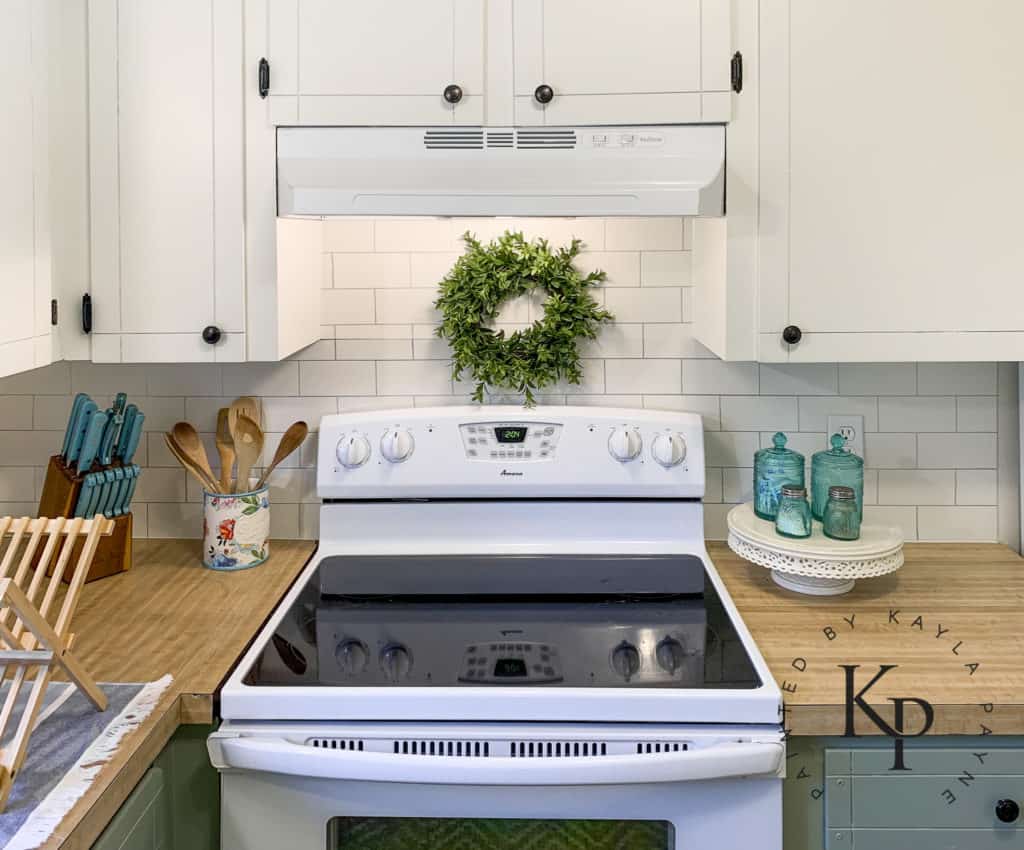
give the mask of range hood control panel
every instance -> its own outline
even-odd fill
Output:
[[[321,422],[317,476],[318,495],[325,499],[498,498],[702,498],[705,489],[702,423],[698,415],[660,411],[574,407],[534,409],[497,407],[449,407],[370,412],[327,416]]]

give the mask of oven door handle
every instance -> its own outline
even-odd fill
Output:
[[[227,737],[210,739],[211,760],[218,769],[237,769],[323,779],[454,785],[611,785],[691,781],[750,776],[782,776],[785,744],[778,742],[728,742],[680,752],[589,757],[460,757],[408,755],[357,751],[326,750],[274,738],[250,737]]]

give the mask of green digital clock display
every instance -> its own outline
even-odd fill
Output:
[[[524,425],[514,427],[495,427],[495,433],[497,442],[502,443],[524,443],[527,433],[527,429]]]

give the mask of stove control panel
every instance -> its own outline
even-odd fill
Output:
[[[703,429],[699,415],[664,411],[585,407],[552,407],[472,406],[404,409],[327,416],[321,421],[317,473],[318,495],[324,499],[497,498],[702,498],[704,493]]]
[[[563,678],[560,659],[557,647],[545,643],[523,642],[484,643],[467,645],[463,658],[463,665],[458,677],[459,681],[480,684],[544,684],[560,682]]]

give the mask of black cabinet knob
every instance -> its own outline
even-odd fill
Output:
[[[443,96],[446,102],[453,105],[459,103],[463,96],[463,91],[459,85],[451,84],[444,89]]]
[[[1009,799],[1000,799],[995,806],[995,813],[998,820],[1004,823],[1013,823],[1020,817],[1020,806],[1016,801]]]
[[[554,91],[549,85],[541,84],[535,89],[534,96],[536,101],[541,104],[546,104],[552,101],[554,96]]]
[[[792,325],[785,327],[782,333],[783,340],[788,344],[797,344],[802,338],[802,330],[797,326]]]
[[[216,326],[211,325],[204,328],[202,332],[203,341],[211,345],[218,343],[222,337],[222,332],[220,328]]]

